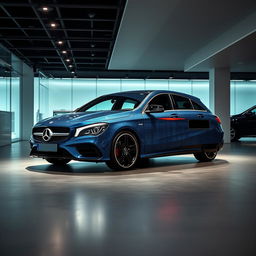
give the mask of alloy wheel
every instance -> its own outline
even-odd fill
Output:
[[[209,159],[214,159],[216,157],[217,153],[216,151],[214,152],[205,152],[206,157]]]
[[[138,157],[138,145],[136,137],[130,133],[121,133],[117,138],[114,145],[114,155],[115,159],[119,166],[125,169],[132,167],[135,163]]]
[[[230,134],[231,140],[234,140],[236,135],[235,129],[233,128],[230,129]]]

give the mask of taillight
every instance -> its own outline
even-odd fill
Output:
[[[221,119],[217,116],[215,116],[216,121],[220,124],[221,124]]]

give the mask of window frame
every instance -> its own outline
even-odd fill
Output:
[[[196,110],[194,107],[192,100],[188,97],[186,97],[182,95],[175,93],[170,93],[171,98],[173,102],[173,107],[174,105],[174,100],[172,96],[173,95],[175,95],[183,97],[189,99],[190,102],[193,108],[191,109],[176,109],[174,108],[175,111],[195,111],[208,112],[208,111],[207,109],[203,110]]]
[[[168,95],[170,102],[171,108],[173,109],[167,110],[162,111],[164,112],[173,111],[174,109],[174,107],[172,99],[170,96],[170,93],[168,92],[162,92],[164,93],[160,93],[156,95],[154,95],[144,107],[142,111],[143,115],[144,114],[148,107],[151,101],[156,97],[164,94]]]
[[[170,93],[170,95],[173,101],[173,106],[174,110],[181,111],[191,111],[195,110],[191,100],[190,98],[185,96],[173,93]],[[175,99],[174,101],[173,95],[174,95],[185,98],[186,99],[190,102],[192,108],[190,109],[184,109],[174,108]]]
[[[192,105],[195,111],[207,111],[207,109],[205,109],[199,104],[195,101],[190,99]],[[200,106],[202,109],[195,109],[194,104],[194,103]]]
[[[139,107],[139,105],[143,102],[140,102],[137,100],[129,97],[113,95],[109,94],[110,95],[104,95],[94,99],[91,101],[76,109],[74,112],[86,112],[87,110],[84,111],[84,108],[86,108],[90,105],[92,105],[92,106],[88,108],[90,108],[96,104],[93,105],[93,101],[94,102],[98,100],[106,98],[105,100],[109,100],[107,98],[111,99],[116,98],[130,99],[138,102],[138,107],[137,105],[134,109],[130,110],[132,111]],[[103,100],[98,103],[105,101]],[[114,111],[115,109],[114,110],[110,110],[110,111]],[[124,102],[123,100],[122,104]],[[114,106],[116,104],[115,102]],[[89,112],[91,112],[90,110]]]

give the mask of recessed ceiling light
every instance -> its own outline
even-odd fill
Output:
[[[50,26],[53,28],[54,28],[58,25],[57,24],[52,22],[51,24],[50,22]]]
[[[69,67],[72,68],[74,66],[70,64]]]
[[[61,45],[63,44],[63,41],[57,41],[58,44]]]
[[[90,46],[93,48],[95,47],[95,44],[92,43]]]
[[[51,11],[54,9],[51,7],[45,6],[41,6],[41,7],[37,9],[40,11],[46,13]]]
[[[67,62],[70,62],[70,59],[66,59]]]
[[[67,51],[65,50],[62,51],[63,54],[67,54]]]
[[[92,19],[95,17],[95,13],[88,13],[89,18]]]
[[[91,56],[94,57],[96,55],[93,53],[91,53]]]
[[[76,72],[72,71],[70,72],[73,74]]]

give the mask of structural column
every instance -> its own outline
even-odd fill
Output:
[[[210,82],[210,108],[213,113],[220,117],[224,131],[224,142],[226,143],[230,143],[230,72],[229,68],[214,68],[212,69],[211,69],[209,74]]]
[[[33,69],[24,63],[23,64],[23,75],[21,81],[21,139],[24,140],[29,140],[29,139],[31,135],[31,129],[34,123],[34,76]]]

